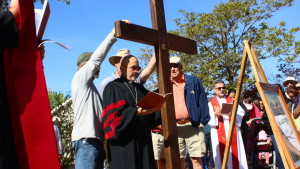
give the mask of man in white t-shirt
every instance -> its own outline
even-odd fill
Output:
[[[72,97],[74,116],[74,122],[72,134],[72,146],[75,152],[75,169],[102,169],[103,167],[104,155],[105,157],[103,146],[102,112],[102,108],[99,94],[97,89],[93,82],[95,78],[98,78],[100,70],[100,66],[112,46],[116,42],[116,38],[114,37],[115,31],[114,29],[105,39],[101,44],[93,53],[89,52],[82,53],[78,58],[77,62],[78,70],[73,77],[71,89],[72,93]]]

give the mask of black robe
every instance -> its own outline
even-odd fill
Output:
[[[14,17],[11,12],[7,11],[0,14],[0,168],[7,169],[14,169],[19,168],[15,149],[11,123],[9,108],[6,91],[5,79],[4,64],[4,50],[18,46],[18,32]]]
[[[108,141],[108,158],[110,169],[152,169],[156,168],[153,152],[151,136],[151,129],[161,123],[160,116],[160,112],[156,112],[152,114],[140,116],[136,115],[137,108],[135,99],[137,95],[137,101],[141,100],[148,92],[148,90],[144,88],[144,86],[138,83],[130,83],[122,77],[109,83],[104,89],[103,102],[103,110],[102,114],[103,126],[105,137]],[[137,94],[136,96],[135,90]]]

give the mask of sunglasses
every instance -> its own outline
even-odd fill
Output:
[[[224,87],[217,87],[219,88],[214,88],[219,90],[223,89],[227,89]]]
[[[176,68],[181,64],[171,64],[170,66],[170,70],[172,67]]]
[[[133,66],[129,67],[126,67],[134,71],[140,71],[141,69],[141,67],[139,66]]]

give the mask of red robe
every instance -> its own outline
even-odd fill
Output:
[[[212,146],[215,164],[216,168],[221,168],[226,142],[228,135],[229,126],[230,120],[230,116],[221,114],[223,115],[216,119],[214,107],[221,107],[223,103],[232,103],[232,99],[226,98],[225,100],[224,98],[219,100],[215,97],[214,97],[209,104],[209,108],[211,119],[208,124],[211,126],[211,136]],[[248,169],[247,162],[243,142],[239,126],[240,126],[244,113],[243,109],[238,107],[236,119],[236,124],[233,131],[232,138],[229,155],[228,159],[227,168],[240,169]]]
[[[21,169],[55,169],[60,168],[51,113],[46,84],[41,59],[40,54],[39,54],[35,28],[34,9],[33,0],[19,0],[19,17],[15,17],[19,33],[19,47],[5,51],[4,61],[5,67],[5,74],[8,98],[11,115],[14,136],[16,151],[17,149],[18,162]]]

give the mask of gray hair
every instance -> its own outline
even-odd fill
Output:
[[[224,81],[220,79],[218,79],[214,81],[214,85],[218,84],[219,83],[223,83],[225,85]]]

